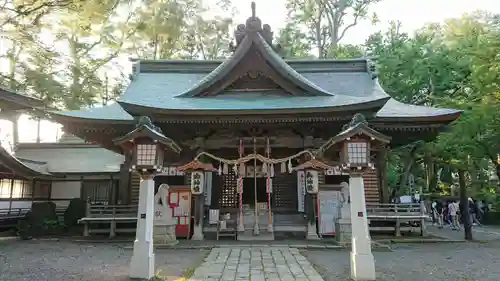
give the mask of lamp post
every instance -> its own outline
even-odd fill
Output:
[[[363,174],[367,169],[375,169],[374,165],[371,161],[371,154],[372,148],[377,147],[381,148],[385,146],[390,142],[390,138],[380,133],[369,127],[363,115],[357,113],[350,123],[345,126],[343,131],[328,141],[319,149],[324,151],[334,145],[340,148],[340,159],[342,169],[349,172],[350,213],[352,234],[351,243],[350,266],[351,264],[351,278],[354,280],[375,280],[376,278],[374,259],[371,249],[371,240],[369,232],[364,189]]]
[[[317,205],[317,195],[319,191],[319,186],[318,173],[327,169],[331,167],[328,165],[314,158],[301,164],[293,169],[297,171],[303,170],[305,177],[304,183],[306,192],[306,200],[308,208],[307,209],[308,220],[307,233],[307,240],[315,240],[319,239],[316,227]]]
[[[194,197],[194,220],[193,233],[192,240],[202,240],[204,239],[202,227],[203,211],[204,200],[203,196],[206,185],[206,172],[213,172],[217,171],[211,164],[207,163],[202,163],[195,159],[187,164],[182,166],[178,168],[178,172],[179,171],[187,173],[191,173],[191,192]]]
[[[131,167],[131,171],[137,172],[141,178],[139,196],[139,201],[136,233],[136,237],[130,267],[130,278],[151,279],[154,275],[153,227],[154,217],[154,182],[153,178],[156,173],[162,169],[165,150],[171,150],[176,153],[180,153],[181,149],[175,142],[163,135],[160,129],[154,126],[148,117],[141,117],[135,129],[124,136],[114,140],[115,144],[121,147],[123,151],[132,151],[133,158]]]

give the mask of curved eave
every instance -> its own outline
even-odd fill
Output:
[[[11,170],[13,174],[21,176],[28,179],[32,179],[36,178],[43,179],[48,179],[55,177],[49,173],[45,174],[35,170],[31,168],[26,165],[9,153],[2,147],[0,147],[0,160],[7,169]]]
[[[303,77],[291,67],[280,57],[276,54],[272,48],[259,33],[255,33],[245,36],[233,55],[222,63],[210,73],[201,81],[192,88],[181,94],[176,96],[177,98],[186,97],[195,97],[204,91],[212,85],[226,76],[237,66],[250,49],[252,45],[255,45],[268,63],[286,79],[294,83],[303,89],[308,93],[317,96],[327,96],[332,95],[325,91]]]
[[[18,107],[18,111],[20,109],[23,109],[44,108],[45,106],[41,100],[20,94],[17,93],[11,90],[0,87],[0,100],[6,103],[8,103]]]
[[[135,122],[134,118],[127,113],[125,112],[123,113],[127,114],[122,117],[124,118],[105,118],[94,115],[88,114],[88,116],[79,116],[71,115],[71,112],[44,111],[49,117],[51,119],[58,123],[82,123],[103,124],[107,124],[111,123],[116,124],[134,124]]]
[[[364,110],[371,109],[376,110],[381,108],[387,101],[389,97],[381,98],[364,102],[335,106],[296,108],[280,108],[258,109],[199,109],[195,108],[191,109],[165,109],[148,106],[129,103],[122,101],[117,101],[127,112],[133,112],[138,114],[142,113],[155,114],[196,116],[217,115],[234,115],[238,116],[245,115],[270,115],[283,114],[306,113],[324,113],[348,111]]]

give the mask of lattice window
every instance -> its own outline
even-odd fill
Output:
[[[273,179],[273,191],[272,195],[274,200],[272,200],[273,208],[277,208],[281,211],[297,211],[298,202],[297,187],[297,175],[294,171],[294,173],[277,173]]]
[[[363,164],[368,162],[367,159],[368,153],[367,155],[368,146],[366,142],[355,142],[351,143],[348,143],[348,155],[349,163],[359,164]]]
[[[226,175],[222,175],[222,179],[223,183],[220,193],[219,202],[219,208],[237,208],[238,206],[239,199],[237,191],[237,176],[232,171]]]
[[[138,144],[137,149],[137,165],[142,166],[154,166],[156,163],[156,145],[152,144]]]

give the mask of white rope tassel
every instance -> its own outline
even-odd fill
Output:
[[[232,169],[235,175],[238,175],[238,166],[239,165],[235,164]]]
[[[285,173],[286,171],[286,164],[287,163],[283,162],[281,164],[281,173]]]
[[[223,168],[223,174],[226,174],[227,175],[229,171],[229,168],[227,163],[224,163]]]
[[[267,175],[268,169],[267,170],[267,165],[268,164],[264,163],[262,165],[262,173],[266,175]]]
[[[293,168],[291,160],[291,158],[288,162],[288,172],[291,173],[293,172]]]
[[[275,170],[274,169],[274,164],[271,164],[270,167],[270,176],[273,177],[274,177]]]
[[[221,162],[218,168],[218,175],[221,176],[222,174],[222,164]]]

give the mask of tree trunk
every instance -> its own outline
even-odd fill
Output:
[[[460,203],[461,209],[464,225],[465,238],[468,242],[469,241],[473,240],[472,233],[472,228],[469,213],[469,203],[467,195],[467,191],[465,177],[465,171],[459,168],[458,173],[460,193]]]

